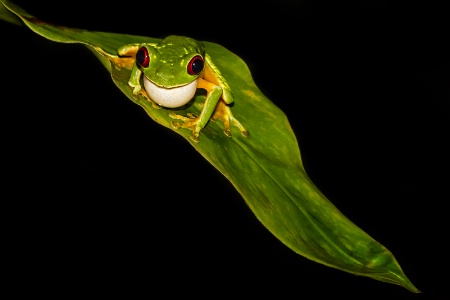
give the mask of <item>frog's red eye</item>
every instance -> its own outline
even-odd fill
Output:
[[[203,69],[204,65],[204,63],[203,58],[199,55],[195,55],[190,61],[187,68],[188,74],[193,75],[199,74]]]
[[[136,56],[136,61],[138,65],[145,68],[148,67],[149,63],[150,60],[148,51],[146,47],[142,47],[137,51]]]

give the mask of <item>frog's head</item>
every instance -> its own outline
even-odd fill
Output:
[[[156,45],[143,44],[136,54],[136,62],[144,74],[143,82],[146,90],[152,100],[163,106],[170,107],[178,107],[184,105],[192,99],[196,90],[198,77],[203,73],[204,67],[205,48],[202,43],[191,38],[178,36],[169,36]]]

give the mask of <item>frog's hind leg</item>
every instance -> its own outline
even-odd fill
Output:
[[[238,128],[244,137],[248,137],[249,133],[245,128],[234,116],[231,111],[231,110],[230,106],[226,105],[223,101],[219,101],[215,110],[212,116],[212,120],[216,121],[217,120],[221,120],[224,126],[224,132],[227,136],[231,137],[232,136],[231,131],[231,126],[234,126]]]

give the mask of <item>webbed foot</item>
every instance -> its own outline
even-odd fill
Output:
[[[245,128],[233,115],[231,111],[231,108],[221,101],[217,105],[217,106],[211,118],[212,121],[221,120],[224,126],[224,132],[228,137],[232,137],[231,130],[231,126],[236,126],[244,137],[248,137],[249,135],[248,131]],[[180,120],[183,122],[171,122],[172,127],[176,129],[181,128],[186,128],[192,130],[192,135],[191,137],[194,142],[199,142],[199,134],[202,129],[201,120],[201,116],[197,117],[190,113],[189,112],[187,117],[179,115],[173,112],[170,112],[169,115],[172,119]]]
[[[245,128],[233,115],[231,111],[231,108],[224,103],[225,102],[220,101],[217,105],[213,115],[212,116],[212,120],[221,120],[224,125],[224,132],[227,136],[231,137],[232,136],[231,131],[231,126],[234,126],[238,128],[244,137],[248,137],[249,133]]]
[[[191,139],[195,142],[199,142],[199,138],[198,137],[201,129],[202,129],[200,125],[200,118],[196,117],[192,114],[188,112],[188,117],[182,116],[177,114],[173,112],[170,112],[169,115],[172,118],[177,120],[181,120],[183,122],[176,122],[172,121],[171,124],[174,129],[185,128],[190,129],[192,132]]]

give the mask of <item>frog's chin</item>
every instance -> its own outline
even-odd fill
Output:
[[[198,79],[188,84],[171,88],[166,88],[158,86],[149,80],[144,76],[143,80],[145,89],[149,97],[156,103],[162,106],[169,108],[173,108],[180,107],[186,104],[193,98],[196,91]]]

